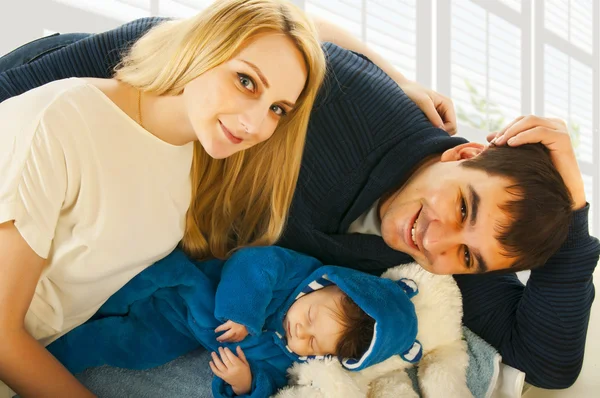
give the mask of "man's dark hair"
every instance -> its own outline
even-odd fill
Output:
[[[552,163],[548,149],[541,144],[529,144],[516,147],[490,147],[477,156],[461,163],[463,167],[485,171],[488,175],[508,178],[511,182],[507,189],[513,199],[498,206],[509,218],[508,224],[496,225],[497,238],[503,250],[503,255],[515,259],[514,263],[507,271],[511,272],[535,268],[544,264],[560,247],[566,239],[572,214],[572,198],[562,178]]]
[[[340,313],[337,314],[340,322],[343,326],[343,330],[339,338],[334,354],[341,358],[353,358],[358,359],[366,352],[370,345],[373,337],[374,331],[375,320],[363,311],[349,296],[344,293],[339,304]]]

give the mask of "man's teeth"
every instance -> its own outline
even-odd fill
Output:
[[[415,245],[416,246],[417,246],[415,234],[416,226],[417,222],[415,219],[415,221],[412,228],[411,233],[412,240]]]

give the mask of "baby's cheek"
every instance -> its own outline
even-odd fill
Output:
[[[292,351],[296,352],[296,346],[293,341],[287,340],[287,344],[288,346]]]
[[[302,349],[297,343],[297,342],[292,341],[291,343],[288,339],[288,347],[296,354],[301,356],[305,354],[304,353]]]

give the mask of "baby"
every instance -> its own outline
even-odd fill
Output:
[[[303,358],[333,355],[343,358],[359,358],[369,347],[373,334],[375,320],[369,316],[335,285],[331,285],[297,298],[287,312],[283,322],[285,340],[289,349],[298,356]],[[236,395],[248,394],[251,390],[252,376],[250,366],[244,355],[242,348],[237,346],[238,357],[228,348],[219,349],[219,354],[213,352],[210,366],[214,374],[229,384]],[[216,339],[221,342],[240,342],[249,334],[245,326],[230,320],[217,328],[216,332],[226,332]]]
[[[420,358],[420,345],[416,342],[417,320],[410,296],[417,292],[411,281],[391,281],[346,268],[322,265],[318,260],[280,247],[244,248],[225,261],[215,260],[193,263],[182,252],[176,251],[140,274],[112,297],[92,320],[69,333],[47,348],[73,373],[104,364],[135,369],[143,369],[163,364],[200,346],[212,351],[212,360],[209,365],[216,376],[212,387],[214,397],[240,396],[261,397],[270,396],[287,384],[286,371],[293,363],[330,355],[336,356],[348,370],[359,370],[382,361],[393,355],[399,355],[412,363]]]

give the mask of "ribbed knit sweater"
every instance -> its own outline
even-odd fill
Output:
[[[347,234],[348,227],[380,197],[406,180],[415,166],[427,156],[440,153],[465,141],[432,126],[421,111],[388,76],[366,58],[329,43],[324,43],[328,61],[328,75],[313,110],[297,189],[284,235],[278,244],[316,257],[325,263],[351,267],[374,273],[411,260],[406,254],[394,251],[375,235]],[[525,372],[529,383],[546,388],[566,388],[574,382],[581,369],[591,305],[594,297],[592,275],[600,254],[600,243],[588,233],[588,206],[574,213],[567,240],[559,251],[542,267],[533,271],[526,286],[520,283],[515,274],[455,276],[463,294],[464,324],[499,350],[504,362]],[[125,49],[161,18],[149,18],[132,22],[109,32],[91,36],[46,54],[32,62],[0,74],[0,101],[53,80],[75,76],[110,77]]]

